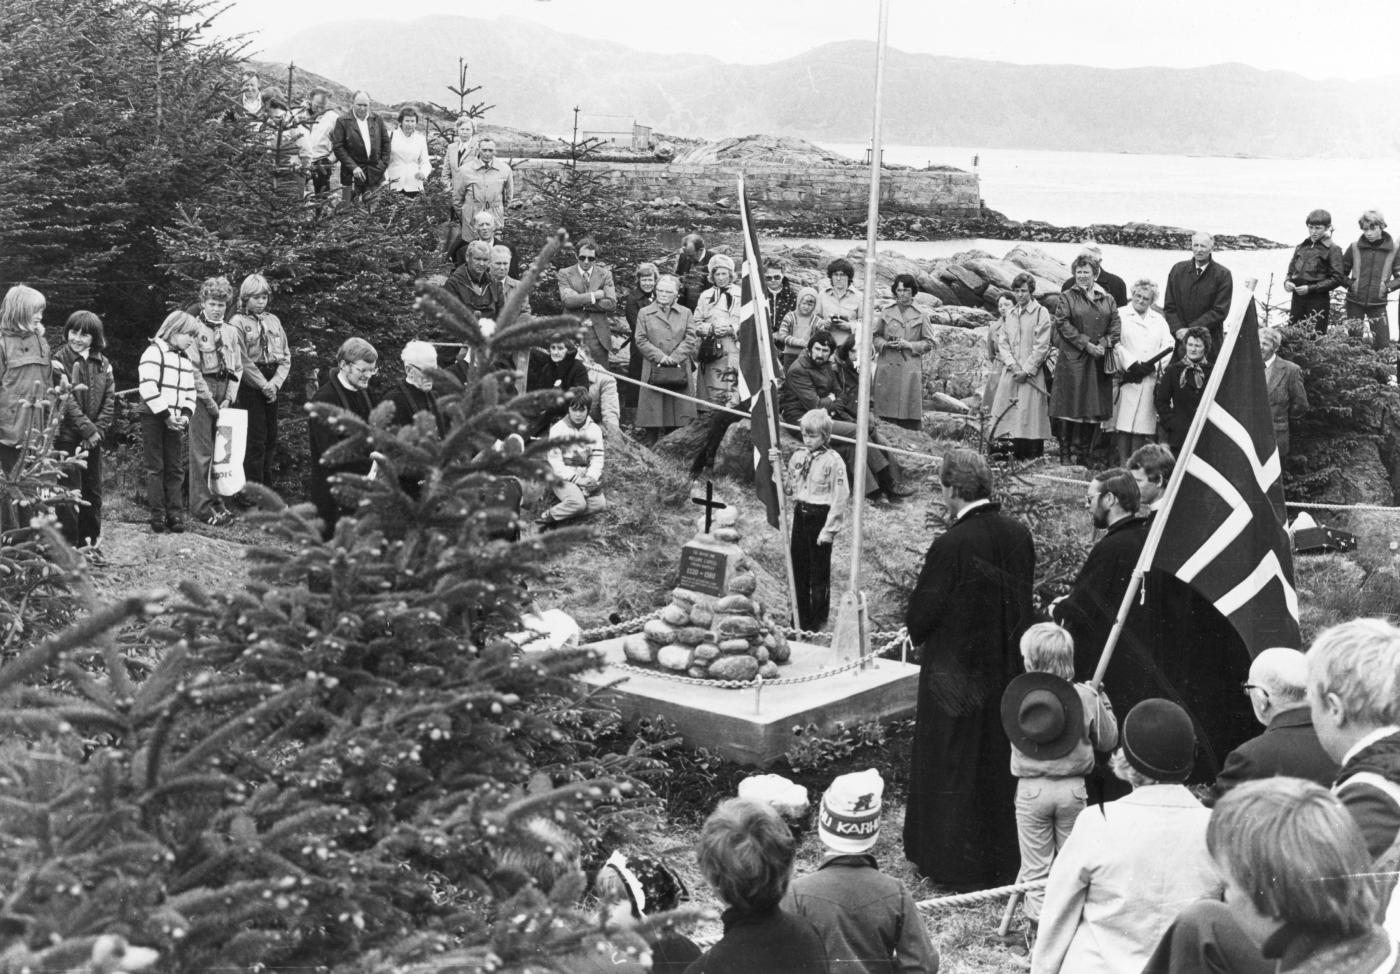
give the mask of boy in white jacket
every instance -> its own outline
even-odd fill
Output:
[[[558,502],[549,508],[538,520],[542,530],[549,530],[563,522],[590,516],[604,510],[607,506],[601,487],[604,459],[604,441],[601,428],[589,416],[593,398],[585,388],[572,388],[566,395],[568,411],[565,417],[552,425],[548,434],[549,440],[574,440],[569,444],[558,443],[549,450],[547,459],[555,479],[552,488]]]

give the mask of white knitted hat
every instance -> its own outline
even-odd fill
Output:
[[[818,830],[820,838],[827,847],[837,853],[863,853],[875,845],[879,836],[884,781],[876,769],[868,769],[864,771],[842,775],[834,780],[823,796],[819,812]]]

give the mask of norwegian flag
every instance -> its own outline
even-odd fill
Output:
[[[764,377],[773,375],[771,330],[766,318],[767,308],[763,299],[762,264],[742,174],[739,178],[739,192],[746,258],[741,273],[741,317],[739,332],[738,408],[750,410],[757,495],[765,507],[768,523],[775,528],[780,525],[780,504],[768,454],[778,435],[772,420],[775,383],[765,385]]]
[[[1253,296],[1245,294],[1246,306],[1227,360],[1218,359],[1215,368],[1222,371],[1214,397],[1201,402],[1206,415],[1194,446],[1189,438],[1177,465],[1185,464],[1185,473],[1167,516],[1151,567],[1174,575],[1206,597],[1240,634],[1251,657],[1272,646],[1299,646],[1301,639],[1291,553],[1281,481],[1281,460],[1274,440]]]

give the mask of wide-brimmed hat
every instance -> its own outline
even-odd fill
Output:
[[[1121,725],[1122,750],[1129,764],[1143,774],[1159,782],[1175,783],[1184,782],[1192,770],[1196,740],[1191,718],[1183,708],[1170,700],[1155,698],[1142,701],[1131,709]]]
[[[1058,758],[1070,752],[1084,735],[1083,705],[1076,690],[1070,682],[1050,673],[1032,672],[1016,677],[1004,692],[1001,703],[1001,715],[1003,726],[1013,746],[1028,757],[1041,760]]]

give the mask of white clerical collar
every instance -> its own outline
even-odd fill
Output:
[[[955,519],[956,520],[961,520],[971,511],[977,508],[991,504],[989,499],[984,498],[970,502],[960,510]]]
[[[1392,735],[1400,732],[1400,725],[1387,725],[1376,729],[1359,739],[1344,755],[1341,765],[1345,766],[1355,758],[1360,752],[1381,740]]]

